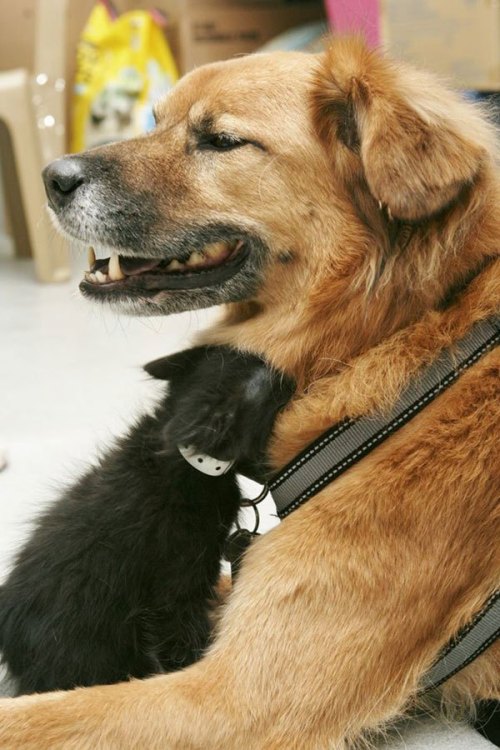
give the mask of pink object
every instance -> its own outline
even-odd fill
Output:
[[[362,31],[369,45],[374,47],[380,44],[381,40],[380,17],[380,6],[379,0],[325,0],[325,2],[330,24],[333,30],[340,33],[357,32]]]

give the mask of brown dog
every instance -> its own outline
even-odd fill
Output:
[[[367,51],[358,40],[338,40],[324,57],[290,54],[252,56],[202,68],[187,76],[157,110],[157,131],[136,141],[113,145],[54,164],[46,175],[51,202],[65,231],[83,241],[116,249],[121,258],[96,264],[82,287],[86,294],[141,313],[162,313],[231,301],[224,320],[204,338],[261,353],[299,383],[298,394],[278,422],[271,453],[278,468],[332,423],[391,405],[413,372],[467,332],[472,324],[498,311],[500,294],[500,194],[491,129],[472,108],[428,76]],[[403,429],[252,546],[222,617],[216,642],[202,661],[180,673],[117,685],[3,701],[0,705],[0,747],[39,750],[81,748],[236,750],[339,749],[397,717],[414,704],[420,681],[446,642],[477,612],[500,581],[498,421],[499,351],[489,353]],[[500,651],[494,646],[442,688],[443,695],[464,706],[473,697],[500,697]]]

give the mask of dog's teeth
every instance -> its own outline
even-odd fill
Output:
[[[108,271],[109,277],[111,281],[118,281],[124,279],[125,275],[122,271],[120,266],[119,257],[117,253],[112,253],[109,262],[108,267]]]
[[[177,259],[173,259],[168,265],[167,268],[168,271],[183,269],[183,264],[180,263]]]
[[[95,252],[93,247],[89,247],[88,250],[88,259],[89,269],[91,270],[93,266],[96,261],[96,257]]]
[[[90,282],[95,283],[97,282],[96,274],[94,273],[85,272],[85,279]]]
[[[194,266],[205,263],[204,262],[204,258],[202,254],[196,251],[192,252],[189,258],[186,263],[186,265],[190,266]]]
[[[211,243],[205,246],[203,250],[204,254],[208,256],[213,259],[217,258],[224,253],[227,249],[227,244],[221,241],[217,242]]]
[[[95,276],[98,283],[104,283],[108,281],[108,276],[99,270],[95,272]]]

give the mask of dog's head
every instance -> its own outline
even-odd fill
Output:
[[[386,61],[355,40],[339,40],[325,56],[285,53],[249,56],[200,68],[184,78],[170,95],[156,105],[157,128],[147,136],[103,147],[53,162],[43,173],[50,205],[60,227],[73,238],[112,258],[98,258],[80,286],[85,295],[143,315],[167,313],[253,298],[263,306],[284,300],[293,305],[298,294],[329,278],[331,296],[339,279],[345,285],[377,265],[377,274],[412,232],[465,197],[489,157],[489,129],[463,102],[424,75]]]

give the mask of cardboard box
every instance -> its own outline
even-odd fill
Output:
[[[34,70],[35,54],[35,29],[38,0],[18,0],[14,3],[7,0],[0,0],[0,70],[7,70],[20,67],[25,68],[32,72],[43,72]],[[54,39],[54,46],[62,45],[65,50],[66,60],[66,80],[72,80],[74,72],[76,57],[76,46],[82,29],[96,0],[67,0],[65,19],[66,30],[65,39]],[[122,0],[118,4],[125,9]]]
[[[32,70],[34,58],[35,0],[18,0],[14,3],[6,0],[0,0],[0,71],[24,67]]]
[[[135,8],[150,9],[153,5],[164,11],[169,21],[166,31],[167,38],[183,72],[203,63],[227,58],[234,55],[253,51],[262,44],[283,31],[294,26],[324,17],[323,3],[319,0],[154,0],[114,0],[119,13]],[[18,0],[14,3],[0,0],[0,71],[22,66],[34,71],[34,43],[37,0]],[[96,0],[67,0],[66,23],[66,39],[53,42],[64,44],[66,52],[66,77],[70,90],[75,70],[76,48],[81,31]]]
[[[199,65],[229,58],[235,55],[253,52],[266,42],[283,31],[308,22],[324,18],[323,2],[316,0],[305,0],[301,2],[252,2],[213,0],[204,3],[199,0],[161,0],[156,5],[166,12],[170,20],[174,39],[173,47],[178,50],[178,61],[181,72],[186,72]]]
[[[490,0],[423,0],[417,3],[402,2],[398,0],[382,0],[382,32],[385,42],[394,54],[447,77],[463,89],[500,90],[500,2]],[[402,5],[409,6],[402,12]]]
[[[403,0],[359,0],[355,3],[344,0],[325,0],[332,26],[339,31],[363,30],[369,42],[373,45],[381,44],[393,54],[446,77],[455,85],[461,88],[487,91],[500,90],[500,0]]]

